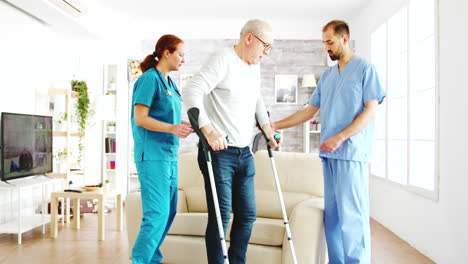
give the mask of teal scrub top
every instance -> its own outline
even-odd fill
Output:
[[[369,62],[358,56],[354,56],[340,74],[338,64],[328,69],[324,72],[316,89],[309,100],[310,104],[320,107],[320,114],[321,128],[320,143],[337,134],[351,124],[356,117],[365,109],[364,104],[372,100],[377,99],[379,104],[383,101],[386,95],[384,90],[379,80],[375,67]],[[320,151],[320,156],[329,158],[365,162],[371,161],[372,144],[374,133],[375,122],[373,120],[369,125],[357,134],[349,138],[333,153],[328,153]]]
[[[169,78],[169,83],[162,73],[155,68],[151,68],[141,75],[134,85],[131,112],[131,120],[134,143],[134,159],[136,162],[144,160],[177,161],[179,142],[179,138],[173,134],[162,132],[151,131],[136,125],[134,117],[134,106],[137,104],[142,104],[150,107],[149,116],[159,121],[172,124],[181,124],[181,97],[175,83]]]

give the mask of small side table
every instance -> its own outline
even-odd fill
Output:
[[[73,199],[74,210],[73,225],[75,229],[80,229],[80,199],[98,199],[98,240],[100,241],[105,240],[105,235],[104,202],[107,197],[115,197],[117,202],[117,230],[122,231],[122,196],[120,192],[114,191],[108,191],[101,190],[93,192],[84,192],[80,193],[72,192],[51,192],[51,219],[50,238],[57,238],[58,228],[57,222],[58,200],[60,198],[69,199]]]

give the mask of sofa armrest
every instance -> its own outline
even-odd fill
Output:
[[[298,263],[309,263],[320,264],[325,263],[326,256],[325,243],[325,239],[323,231],[323,217],[324,199],[319,197],[307,199],[295,206],[289,219],[291,233],[297,257]],[[282,263],[293,263],[289,243],[286,231],[283,241],[283,255]]]

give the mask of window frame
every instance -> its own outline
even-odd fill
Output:
[[[391,186],[397,187],[434,201],[439,201],[440,164],[440,64],[439,33],[439,0],[434,0],[434,54],[435,52],[434,83],[435,108],[434,117],[434,163],[434,190],[430,190],[410,184],[411,172],[411,145],[413,140],[411,136],[411,94],[410,90],[411,74],[410,66],[407,67],[407,96],[406,94],[407,102],[407,158],[407,171],[406,184],[399,183],[393,180],[389,179],[389,123],[389,103],[385,102],[385,131],[384,135],[385,159],[385,176],[380,176],[372,174],[372,169],[369,170],[372,179],[380,181]],[[389,38],[388,23],[391,17],[399,12],[402,8],[406,8],[407,22],[407,40],[407,56],[406,59],[409,66],[412,50],[410,44],[413,39],[410,36],[410,0],[407,0],[387,18],[381,23],[371,29],[371,35],[378,30],[381,26],[385,25],[385,41],[386,45],[385,52],[386,64],[385,75],[385,88],[388,93],[389,76],[388,72],[389,66]],[[370,45],[372,51],[372,41]]]

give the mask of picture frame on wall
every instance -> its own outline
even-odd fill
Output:
[[[275,75],[275,104],[297,104],[298,92],[298,75]]]
[[[129,59],[127,61],[127,69],[128,77],[127,75],[128,81],[136,81],[143,73],[140,67],[141,60]]]

